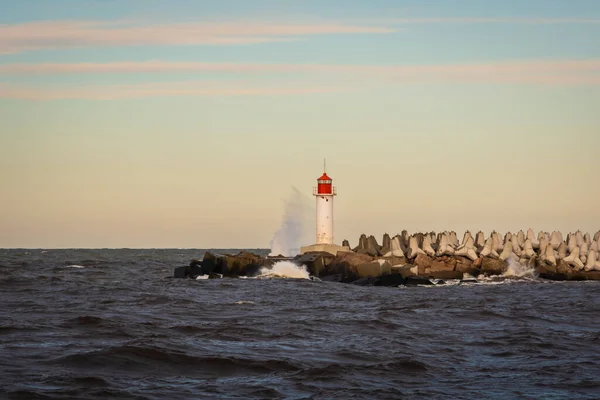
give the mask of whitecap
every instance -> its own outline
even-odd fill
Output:
[[[76,265],[69,265],[65,267],[68,268],[76,268],[80,269],[85,268],[84,266]]]
[[[305,279],[310,279],[310,276],[307,270],[305,265],[298,265],[290,261],[278,261],[271,267],[265,267],[261,268],[260,272],[257,278],[282,278]]]

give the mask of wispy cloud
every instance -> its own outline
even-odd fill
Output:
[[[398,18],[378,20],[379,23],[394,24],[502,24],[525,25],[543,25],[566,24],[600,24],[600,18],[577,18],[571,17],[559,18],[537,17],[412,17],[410,18]]]
[[[359,65],[337,64],[274,64],[240,63],[173,62],[156,60],[135,62],[83,63],[18,63],[0,64],[0,72],[7,74],[67,74],[144,73],[193,72],[208,73],[213,72],[236,73],[271,73],[275,72],[292,73],[310,72],[315,73],[362,73],[395,75],[416,73],[421,74],[499,74],[524,73],[600,71],[600,59],[589,59],[585,60],[524,60],[484,63],[452,64],[437,65],[433,64],[419,65]]]
[[[41,101],[52,100],[81,99],[86,100],[111,100],[145,98],[195,96],[274,96],[312,94],[338,92],[345,89],[338,87],[289,85],[280,87],[252,85],[238,85],[234,86],[212,82],[203,82],[194,81],[188,82],[152,83],[112,85],[85,85],[73,87],[50,85],[17,85],[0,83],[0,98]]]
[[[507,83],[573,85],[597,85],[600,78],[600,59],[588,60],[543,60],[434,65],[359,65],[313,64],[272,64],[230,63],[177,62],[157,61],[100,63],[53,63],[31,64],[8,64],[0,65],[0,73],[21,75],[26,74],[115,74],[144,73],[197,73],[207,77],[212,73],[236,74],[245,76],[266,77],[273,73],[281,73],[293,76],[301,76],[308,79],[315,78],[355,85],[356,78],[360,78],[363,82],[440,83]]]
[[[394,29],[378,26],[370,26],[337,22],[311,23],[300,23],[252,22],[243,21],[229,22],[186,22],[162,24],[144,24],[125,21],[43,21],[16,24],[0,25],[0,54],[15,53],[35,50],[85,47],[151,45],[219,45],[248,44],[294,40],[300,37],[310,35],[341,34],[377,34],[394,32]]]

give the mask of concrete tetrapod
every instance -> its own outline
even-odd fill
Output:
[[[428,255],[432,257],[435,256],[435,252],[432,247],[432,242],[431,237],[429,234],[425,234],[423,238],[422,247],[423,251]]]
[[[440,239],[437,252],[436,251],[436,256],[442,256],[446,255],[450,256],[455,254],[455,252],[454,248],[450,245],[448,236],[446,234],[442,234],[440,238]]]
[[[563,242],[559,235],[557,231],[553,231],[550,239],[550,243],[551,243],[554,250],[557,250],[562,242]]]
[[[520,247],[523,247],[526,237],[525,239],[525,236],[524,232],[521,230],[520,230],[519,231],[517,234],[517,242]]]
[[[593,241],[590,246],[590,250],[592,250],[598,252],[600,250],[600,246],[599,246],[597,241]]]
[[[409,239],[409,247],[407,251],[406,256],[411,259],[413,259],[419,254],[421,254],[426,255],[425,251],[419,248],[417,238],[413,236],[412,235]]]
[[[585,241],[584,241],[580,247],[580,258],[583,263],[586,264],[589,251],[589,247]]]
[[[577,230],[575,234],[575,236],[576,242],[578,247],[581,247],[584,241],[583,235],[581,231],[579,230]]]
[[[596,264],[598,264],[597,255],[598,254],[594,251],[592,250],[588,252],[587,261],[584,267],[585,271],[591,271],[596,269]]]
[[[399,257],[405,257],[405,255],[401,247],[400,236],[396,236],[391,239],[391,244],[390,242],[391,247],[390,251],[383,256],[386,257],[392,257],[390,256]]]
[[[449,234],[449,242],[453,247],[457,247],[459,243],[457,237],[456,232],[452,231]]]
[[[475,238],[475,245],[478,249],[482,249],[485,244],[485,236],[483,232],[482,231],[478,231]]]
[[[599,231],[595,233],[594,237],[594,241],[599,242],[600,242],[600,231]]]
[[[534,250],[539,248],[539,241],[537,240],[533,230],[530,227],[527,232],[527,239],[529,239]]]
[[[591,245],[592,239],[591,241],[591,236],[590,234],[586,232],[583,237],[584,242],[589,246]]]
[[[511,239],[511,244],[513,253],[518,257],[522,256],[521,255],[521,245],[519,245],[517,236],[513,235],[513,236]]]
[[[557,261],[552,246],[550,243],[546,244],[545,249],[540,255],[542,260],[543,261],[547,264],[552,266],[555,267],[557,266]],[[541,241],[540,244],[541,246]]]
[[[486,240],[486,241],[483,248],[480,253],[481,258],[482,257],[489,257],[494,259],[498,259],[499,255],[495,249],[493,243],[493,238],[491,237]]]
[[[569,255],[563,259],[563,261],[575,268],[573,269],[579,270],[583,269],[585,265],[584,264],[579,257],[580,253],[580,248],[576,246]]]
[[[474,240],[470,232],[470,231],[466,230],[463,236],[463,238],[461,244],[457,247],[461,247],[463,246],[468,242],[466,241],[471,240],[473,244],[474,242]]]
[[[577,245],[577,240],[575,235],[571,233],[569,233],[567,237],[567,245],[569,253],[571,253]]]
[[[530,239],[528,239],[530,238],[526,239],[524,243],[523,250],[521,253],[521,257],[530,258],[537,256],[534,250]]]
[[[549,238],[545,232],[541,231],[540,231],[537,236],[538,244],[544,237],[549,243]],[[545,251],[545,248],[541,250]]]
[[[492,242],[493,248],[496,252],[500,252],[503,250],[504,244],[504,243],[501,237],[498,232],[493,232],[491,236],[492,238]]]
[[[564,259],[567,255],[568,250],[567,245],[565,242],[562,242],[559,247],[558,250],[558,259]]]
[[[552,246],[549,242],[545,237],[542,237],[539,242],[539,252],[540,256],[544,257],[546,253],[548,244],[549,245]]]
[[[514,260],[518,260],[518,258],[514,253],[512,250],[512,241],[507,241],[504,246],[503,250],[500,254],[498,259],[505,261],[512,258]]]
[[[474,261],[478,258],[477,254],[475,250],[474,241],[474,239],[469,235],[464,244],[459,247],[455,252],[455,255],[459,256],[463,256],[468,258]]]

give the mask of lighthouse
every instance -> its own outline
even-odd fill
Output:
[[[316,244],[333,244],[334,235],[333,232],[333,210],[334,196],[336,196],[336,189],[332,184],[332,180],[324,170],[323,175],[317,179],[317,186],[313,188],[313,194],[316,198]]]
[[[313,188],[313,194],[316,199],[316,244],[301,247],[301,254],[312,253],[318,252],[319,253],[325,252],[336,256],[338,252],[351,252],[349,246],[342,246],[334,244],[334,209],[333,205],[335,196],[337,195],[336,190],[332,183],[332,179],[327,175],[324,163],[324,171],[322,176],[317,179],[317,186]]]

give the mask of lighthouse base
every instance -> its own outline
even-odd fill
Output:
[[[301,254],[312,252],[326,252],[331,254],[335,256],[339,252],[351,252],[350,247],[346,246],[342,246],[334,244],[313,244],[313,245],[301,247]]]

